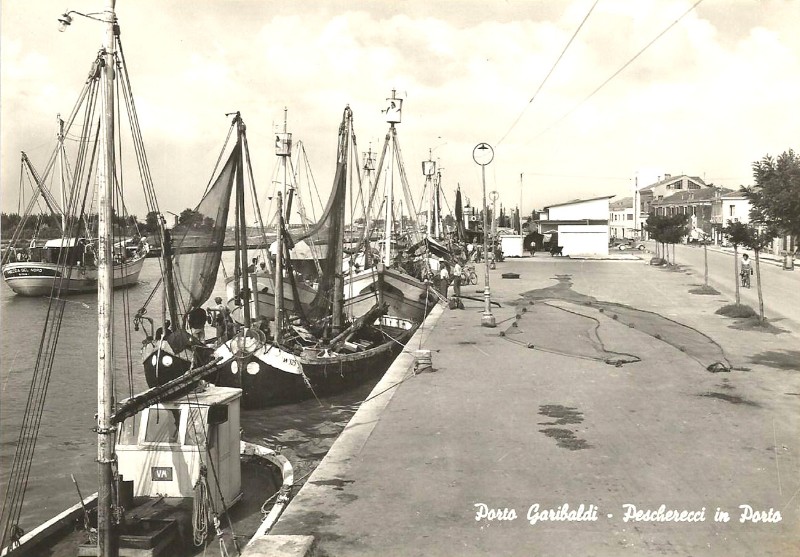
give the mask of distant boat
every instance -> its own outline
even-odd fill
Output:
[[[45,176],[49,175],[56,162],[62,171],[59,176],[62,201],[60,205],[31,164],[26,154],[22,152],[22,171],[30,176],[36,191],[28,204],[9,247],[4,252],[0,271],[6,284],[19,296],[45,296],[93,292],[97,290],[97,239],[74,234],[80,230],[87,228],[85,214],[78,210],[76,200],[84,197],[68,190],[78,187],[71,185],[81,183],[62,169],[68,168],[64,146],[64,139],[69,128],[65,129],[63,121],[59,118],[59,141],[45,172]],[[144,239],[131,239],[114,242],[112,254],[113,276],[113,288],[126,287],[137,283],[149,246]],[[35,240],[25,240],[21,238],[26,223],[37,218],[33,211],[40,197],[44,199],[45,204],[56,217],[60,217],[62,238],[46,240],[42,246]]]
[[[25,251],[24,261],[16,261],[18,256],[15,252],[2,267],[2,275],[6,283],[16,294],[24,296],[44,296],[93,292],[97,291],[98,269],[96,263],[96,241],[85,238],[48,239],[42,247],[30,247]],[[146,243],[118,243],[113,249],[116,254],[113,266],[113,288],[126,287],[137,283],[148,249]]]

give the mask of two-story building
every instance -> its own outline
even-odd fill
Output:
[[[730,189],[712,186],[702,188],[680,191],[662,199],[652,201],[650,205],[651,212],[657,215],[688,215],[690,225],[688,238],[695,240],[709,238],[713,236],[715,205],[718,205],[722,196],[732,193]]]
[[[750,210],[751,206],[749,201],[741,191],[729,191],[720,193],[713,206],[712,219],[712,241],[716,244],[724,244],[726,241],[722,230],[734,222],[740,222],[744,224],[750,224]]]
[[[696,190],[706,187],[705,183],[700,177],[684,175],[673,176],[669,174],[665,174],[664,178],[654,183],[635,190],[634,195],[634,228],[642,239],[647,235],[643,232],[643,227],[651,211],[653,203],[664,199],[678,192]]]
[[[540,219],[538,223],[539,232],[550,237],[556,244],[563,247],[563,255],[608,255],[609,231],[609,201],[613,196],[604,196],[582,200],[575,200],[546,207],[540,215]]]
[[[621,199],[615,199],[609,203],[609,224],[610,238],[615,239],[624,239],[635,238],[634,213],[633,197],[626,197]]]

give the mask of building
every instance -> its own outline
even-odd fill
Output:
[[[714,207],[720,206],[722,196],[733,193],[729,189],[713,186],[695,188],[674,193],[670,196],[655,200],[650,203],[650,212],[660,216],[687,215],[691,218],[688,239],[697,240],[712,237],[715,223],[714,214],[720,211]]]
[[[661,200],[678,192],[696,190],[706,187],[705,181],[698,177],[685,175],[673,176],[669,174],[665,174],[664,178],[654,183],[634,190],[634,229],[642,239],[647,238],[643,228],[651,209],[652,203]]]
[[[609,203],[609,224],[610,238],[615,239],[622,239],[635,238],[634,214],[633,201],[633,197],[626,197],[621,199],[613,201]]]
[[[741,222],[745,224],[750,224],[750,210],[751,206],[749,201],[742,192],[736,191],[730,191],[721,194],[712,207],[712,231],[711,235],[712,241],[716,244],[726,243],[724,237],[722,230],[733,222]]]
[[[538,224],[539,232],[550,237],[559,246],[563,246],[563,255],[608,255],[609,231],[609,201],[613,196],[605,196],[584,200],[575,200],[546,207],[542,213]]]

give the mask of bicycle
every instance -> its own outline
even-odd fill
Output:
[[[471,266],[466,266],[462,269],[461,278],[462,283],[466,285],[466,284],[477,285],[478,280],[477,275],[474,269],[474,266],[470,265]]]
[[[741,276],[741,286],[748,288],[752,287],[751,286],[751,278],[752,270],[742,270],[740,274]]]

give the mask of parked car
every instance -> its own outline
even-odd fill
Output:
[[[633,239],[624,239],[619,242],[616,246],[618,250],[622,251],[635,249],[641,251],[645,250],[645,245],[641,241],[637,241]]]

